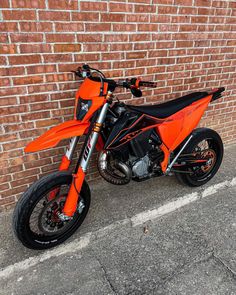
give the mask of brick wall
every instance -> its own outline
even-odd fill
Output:
[[[1,91],[0,106],[0,168],[0,208],[10,207],[29,184],[36,180],[39,174],[45,174],[57,169],[66,142],[62,142],[58,148],[34,154],[25,154],[23,148],[30,141],[44,132],[50,127],[71,118],[74,104],[73,98],[78,85],[70,71],[85,62],[104,71],[110,77],[118,77],[141,76],[158,82],[158,89],[144,91],[144,98],[134,99],[127,93],[119,93],[120,98],[130,103],[155,103],[174,98],[185,93],[206,88],[226,86],[224,98],[211,104],[201,124],[215,128],[222,136],[226,144],[235,141],[236,129],[235,125],[236,113],[235,107],[236,85],[236,5],[236,1],[192,0],[129,0],[105,1],[1,0],[0,23],[0,54]],[[94,160],[90,169],[89,177],[97,177]]]

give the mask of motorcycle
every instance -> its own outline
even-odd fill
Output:
[[[223,154],[223,146],[221,138],[217,132],[208,128],[196,128],[209,103],[221,97],[224,88],[215,89],[209,92],[194,92],[173,100],[155,105],[128,105],[116,99],[113,93],[117,88],[124,88],[130,90],[134,97],[142,97],[141,87],[156,87],[156,83],[149,81],[143,81],[137,78],[126,79],[117,81],[106,78],[102,72],[86,64],[74,71],[75,75],[84,80],[76,94],[74,114],[74,119],[63,123],[51,129],[27,145],[24,152],[35,152],[54,147],[63,139],[70,138],[70,142],[65,154],[62,158],[59,170],[41,178],[31,185],[18,201],[13,214],[13,226],[15,234],[25,247],[36,249],[46,249],[58,245],[67,239],[80,227],[88,212],[90,204],[90,189],[85,177],[89,161],[95,148],[99,153],[97,164],[100,175],[108,182],[115,185],[124,185],[132,181],[143,181],[150,178],[174,173],[179,181],[190,186],[200,186],[209,181],[216,173],[221,165]],[[73,174],[69,169],[75,149],[81,136],[85,136],[76,167]]]

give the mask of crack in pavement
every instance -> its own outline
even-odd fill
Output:
[[[118,294],[110,280],[107,273],[106,269],[103,265],[101,261],[96,257],[98,256],[94,256],[94,257],[98,262],[104,274],[105,278],[108,283],[108,284],[113,292],[113,293],[117,295]]]
[[[236,279],[236,272],[232,269],[230,268],[232,267],[228,266],[224,260],[218,256],[213,252],[213,257],[217,263],[221,264],[233,278],[234,279]]]
[[[177,267],[172,274],[163,279],[162,280],[161,284],[163,285],[170,281],[176,276],[177,276],[185,271],[186,268],[189,268],[193,266],[194,265],[199,264],[203,262],[207,262],[213,259],[213,251],[209,251],[211,252],[207,252],[202,258],[195,260],[191,261],[190,263],[186,263],[181,266]]]

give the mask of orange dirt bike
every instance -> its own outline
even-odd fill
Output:
[[[115,99],[113,93],[117,87],[129,89],[134,96],[138,97],[142,96],[141,87],[157,87],[154,82],[145,81],[135,78],[115,81],[111,79],[107,79],[102,72],[87,65],[83,66],[73,73],[84,79],[76,95],[74,116],[73,120],[65,122],[51,129],[35,140],[27,145],[25,152],[35,152],[54,147],[63,139],[71,138],[68,149],[63,157],[58,171],[43,177],[30,186],[28,190],[22,195],[15,208],[13,220],[14,231],[19,240],[27,247],[35,249],[44,249],[52,247],[61,243],[71,236],[80,226],[86,217],[90,204],[90,190],[85,178],[88,164],[95,147],[99,151],[98,162],[98,170],[103,178],[110,183],[117,185],[124,185],[132,181],[141,181],[154,177],[174,173],[181,182],[191,186],[200,186],[209,181],[219,169],[223,155],[223,145],[220,136],[213,130],[206,128],[195,129],[209,104],[220,97],[225,88],[214,89],[210,92],[195,92],[162,104],[137,106],[128,105]],[[74,173],[68,170],[79,139],[84,134],[85,138],[79,158]]]

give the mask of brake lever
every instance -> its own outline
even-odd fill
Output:
[[[139,88],[133,87],[130,88],[132,94],[136,97],[141,97],[142,96],[142,92]]]

